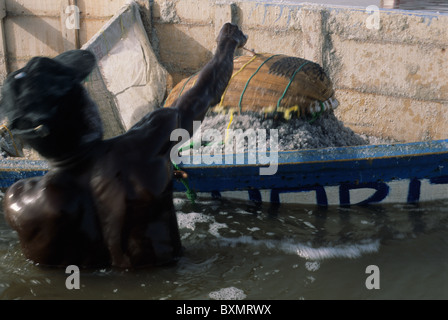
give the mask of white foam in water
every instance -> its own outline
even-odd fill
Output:
[[[177,215],[178,224],[180,229],[189,229],[195,231],[197,223],[209,223],[209,233],[214,236],[220,238],[219,229],[224,228],[228,228],[228,225],[224,223],[219,223],[215,221],[214,217],[208,216],[201,213],[194,212],[186,213],[178,212]]]
[[[247,296],[244,292],[244,291],[235,287],[229,287],[227,288],[223,288],[217,291],[214,291],[209,293],[209,297],[215,300],[242,300],[246,298]]]
[[[313,229],[316,229],[316,227],[312,224],[309,222],[305,221],[304,224]]]
[[[357,244],[344,245],[331,247],[325,247],[313,248],[306,245],[290,243],[284,242],[280,244],[281,250],[287,253],[294,253],[303,258],[310,260],[320,260],[334,258],[358,258],[366,253],[373,253],[378,251],[380,245],[378,240],[369,243]]]
[[[215,220],[211,217],[209,217],[200,213],[193,212],[187,213],[178,212],[177,217],[179,228],[184,228],[189,229],[194,231],[196,227],[196,223],[203,223],[212,222]]]
[[[353,259],[358,258],[365,254],[378,252],[380,244],[379,240],[370,240],[370,242],[365,242],[357,244],[339,245],[332,247],[319,247],[315,248],[299,243],[295,243],[290,241],[272,240],[256,240],[248,236],[244,236],[236,238],[220,238],[227,244],[234,246],[238,244],[248,244],[256,246],[264,246],[269,249],[275,249],[280,250],[288,254],[295,254],[302,258],[309,260],[321,260],[335,258],[349,258]]]
[[[319,270],[320,266],[320,263],[316,261],[312,262],[311,261],[307,261],[305,264],[305,268],[309,271],[313,271],[312,272]]]
[[[197,223],[207,223],[209,228],[208,233],[219,240],[218,244],[228,245],[233,247],[239,244],[246,244],[255,247],[263,246],[268,249],[272,249],[279,250],[287,254],[294,254],[307,260],[317,261],[334,258],[349,258],[353,259],[358,258],[365,254],[378,252],[380,245],[380,240],[366,240],[359,243],[321,247],[314,247],[302,243],[289,240],[255,239],[250,236],[242,236],[234,238],[224,237],[220,235],[219,230],[224,228],[228,228],[228,224],[216,222],[214,216],[208,216],[198,212],[185,213],[179,212],[177,215],[179,228],[189,229],[195,231]],[[319,268],[319,265],[310,264],[305,267],[311,271],[309,268]],[[248,230],[254,232],[257,227]]]
[[[173,198],[173,204],[176,210],[176,211],[180,210],[187,200],[185,199],[177,198]]]
[[[213,222],[209,227],[209,233],[218,238],[220,237],[219,230],[219,229],[224,228],[228,228],[227,224],[223,223]]]

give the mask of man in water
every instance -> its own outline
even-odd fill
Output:
[[[228,23],[223,26],[217,40],[218,44],[214,57],[201,71],[195,86],[183,95],[168,108],[161,108],[147,115],[127,132],[120,136],[107,140],[102,140],[102,126],[97,108],[82,85],[82,80],[95,68],[96,60],[91,52],[80,50],[68,51],[52,59],[41,57],[32,58],[25,67],[9,75],[3,86],[0,110],[8,117],[10,130],[49,161],[51,168],[45,176],[18,181],[8,189],[4,199],[5,217],[10,226],[17,231],[23,252],[27,258],[42,265],[63,266],[73,264],[85,267],[93,267],[110,265],[124,268],[160,265],[175,261],[181,254],[182,249],[174,207],[172,187],[173,171],[169,155],[176,141],[170,141],[170,133],[177,128],[186,129],[192,135],[194,121],[202,120],[209,107],[218,102],[233,72],[233,57],[236,49],[245,45],[247,38],[235,25]]]

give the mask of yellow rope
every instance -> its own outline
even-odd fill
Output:
[[[244,70],[244,68],[257,58],[258,54],[256,54],[236,72],[233,74],[226,87],[220,101],[219,107],[222,107],[223,102],[224,98],[229,86],[232,79],[242,71]],[[233,114],[232,113],[231,118],[233,118]]]
[[[293,106],[289,108],[286,108],[284,111],[284,117],[286,120],[290,120],[292,116],[293,113],[297,113],[299,117],[300,115],[300,107],[297,105]],[[280,109],[281,111],[281,108]]]
[[[232,124],[234,111],[232,110],[230,110],[230,119],[227,127],[225,140],[225,144],[227,144],[229,132],[229,129],[231,125]]]
[[[4,124],[2,124],[1,126],[0,124],[0,128],[3,128],[7,131],[10,136],[13,146],[17,155],[21,154],[20,153],[16,145],[12,134],[8,127]]]

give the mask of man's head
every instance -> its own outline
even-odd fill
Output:
[[[2,90],[2,99],[0,107],[0,111],[7,119],[7,125],[14,135],[19,137],[44,156],[50,158],[60,158],[75,152],[78,147],[93,140],[102,138],[102,127],[97,106],[88,96],[87,92],[82,85],[82,81],[87,77],[96,65],[96,60],[94,55],[88,51],[80,50],[72,50],[59,55],[52,59],[44,57],[34,57],[22,68],[10,74],[5,81]]]

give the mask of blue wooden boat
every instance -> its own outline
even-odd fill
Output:
[[[286,151],[278,153],[277,172],[272,175],[260,175],[260,168],[266,165],[249,163],[247,153],[242,164],[219,164],[207,165],[193,159],[192,164],[180,165],[189,177],[182,183],[176,180],[174,184],[176,192],[186,192],[186,186],[197,193],[199,197],[216,197],[245,199],[257,202],[315,204],[324,206],[381,203],[415,203],[448,198],[448,139],[390,144]],[[285,31],[297,33],[297,40],[302,36],[304,45],[311,39],[297,28],[289,26],[290,18],[303,11],[310,23],[318,28],[312,32],[318,44],[329,34],[335,36],[340,47],[349,46],[365,53],[384,40],[386,45],[373,53],[381,59],[372,68],[382,63],[387,66],[399,66],[389,73],[398,75],[396,81],[404,81],[400,77],[408,71],[410,80],[415,79],[415,70],[424,69],[428,52],[420,49],[428,44],[437,49],[432,51],[431,61],[445,62],[445,42],[439,42],[448,22],[446,15],[433,15],[396,11],[382,11],[381,18],[388,32],[381,32],[359,27],[369,16],[364,9],[305,6],[301,4],[259,4],[251,1],[243,12],[248,12],[250,19],[244,19],[256,25],[255,32],[264,24],[286,22]],[[435,81],[433,74],[427,72],[431,77],[421,82],[429,85],[421,87],[420,82],[411,82],[409,86],[400,86],[412,92],[422,92],[432,97],[427,106],[419,102],[414,105],[408,101],[402,102],[396,97],[407,96],[402,92],[398,92],[386,104],[383,100],[391,95],[388,90],[378,92],[378,99],[385,105],[402,110],[404,121],[389,122],[389,131],[403,131],[413,133],[415,124],[420,125],[419,134],[395,138],[404,141],[418,141],[428,129],[437,126],[440,132],[434,139],[445,138],[443,117],[426,116],[440,121],[421,123],[425,110],[443,113],[446,99],[438,85],[432,92],[428,86]],[[83,48],[95,52],[100,60],[107,55],[112,45],[119,47],[125,42],[125,53],[129,51],[129,42],[123,41],[123,30],[145,33],[136,3],[122,8]],[[20,179],[44,175],[49,169],[47,161],[8,159],[0,160],[0,188],[6,188]],[[369,113],[360,117],[340,119],[365,128],[378,128],[378,120],[396,114],[394,110],[384,112],[385,116]],[[388,88],[392,80],[387,76],[387,81],[371,87],[369,82],[359,84],[362,88],[370,88],[362,97],[355,87],[354,99],[367,100],[371,104],[367,110],[377,110],[379,106],[371,96],[380,87]],[[98,70],[86,82],[95,92],[114,79],[108,78],[104,83]],[[351,75],[360,80],[363,74],[355,72],[360,65],[351,61],[354,56],[342,57],[343,51],[338,58],[344,60]],[[134,36],[135,51],[141,54],[144,47],[149,52],[151,46],[146,38]],[[336,27],[328,33],[326,28],[331,24],[312,20],[326,16],[331,16]],[[414,39],[418,42],[406,43],[411,51],[423,54],[418,59],[403,49],[403,39]],[[134,59],[121,58],[114,60],[122,65],[118,70],[126,70]],[[399,60],[389,59],[394,51],[407,53]],[[120,72],[112,72],[123,88],[129,84],[123,84]],[[396,20],[403,25],[403,35],[395,30]],[[173,25],[162,21],[162,31]],[[110,92],[99,91],[96,97],[107,96]],[[442,72],[438,72],[440,83],[445,83]],[[322,47],[315,44],[315,49],[322,54]],[[210,23],[208,21],[200,24],[201,29]],[[253,12],[265,12],[263,14],[251,16]],[[391,50],[382,56],[380,50]],[[364,39],[373,39],[371,43],[364,43]],[[425,97],[412,96],[416,101]],[[228,14],[234,14],[237,10],[231,9]],[[415,118],[409,114],[423,115]],[[341,91],[349,89],[342,85]],[[421,44],[417,39],[425,39]],[[390,38],[382,39],[383,34]],[[263,34],[269,29],[262,29]]]
[[[278,171],[272,175],[260,175],[260,168],[267,165],[249,163],[247,153],[243,164],[224,164],[220,165],[188,164],[180,165],[188,175],[188,179],[182,183],[176,180],[174,184],[176,192],[185,192],[187,187],[196,192],[199,197],[219,197],[245,199],[256,202],[315,204],[322,206],[382,203],[414,203],[444,199],[448,198],[448,140],[378,145],[301,150],[278,152]],[[0,188],[6,188],[19,179],[43,175],[48,171],[48,165],[46,161],[4,159],[0,161]],[[193,156],[192,164],[196,162]]]
[[[414,203],[448,198],[448,140],[437,141],[331,148],[278,152],[278,172],[273,176],[259,174],[260,165],[218,165],[214,166],[198,165],[185,165],[184,169],[189,175],[189,186],[197,192],[209,193],[214,196],[247,199],[258,202],[285,203],[314,203],[322,206],[379,203]],[[178,191],[183,189],[178,185]]]

